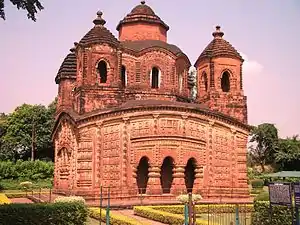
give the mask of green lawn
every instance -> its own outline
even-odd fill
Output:
[[[52,188],[52,181],[51,179],[37,180],[33,181],[29,180],[17,180],[7,179],[4,179],[0,180],[0,191],[3,190],[22,190],[22,188],[20,185],[21,182],[28,181],[32,182],[32,189],[36,189],[45,188],[49,189]]]

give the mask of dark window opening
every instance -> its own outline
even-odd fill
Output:
[[[122,66],[121,71],[121,81],[122,87],[126,87],[126,70],[125,66]]]
[[[204,73],[203,78],[203,82],[206,93],[208,89],[208,82],[207,75],[208,74]]]
[[[136,180],[137,178],[137,183],[139,194],[145,194],[148,182],[149,176],[149,161],[147,157],[142,157],[137,168],[137,175]]]
[[[161,167],[161,184],[163,192],[164,193],[170,193],[171,191],[172,184],[173,180],[173,176],[174,160],[170,157],[166,157],[163,162],[162,166]]]
[[[101,60],[98,64],[98,69],[97,67],[100,77],[100,83],[106,83],[107,81],[107,66],[106,62],[102,61]]]
[[[230,90],[230,76],[228,72],[226,71],[225,71],[222,76],[221,81],[221,87],[223,92],[229,92]]]
[[[196,167],[196,163],[195,159],[191,158],[192,159],[189,159],[185,168],[185,183],[187,190],[187,192],[192,192],[194,184],[196,172],[195,173]]]
[[[159,70],[155,67],[153,67],[152,72],[151,88],[153,88],[157,89],[159,86]]]

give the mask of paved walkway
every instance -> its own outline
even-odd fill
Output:
[[[10,198],[10,201],[13,203],[33,203],[30,199],[26,198]]]
[[[115,214],[119,214],[129,217],[133,218],[141,222],[153,225],[165,225],[165,224],[155,221],[150,220],[139,216],[134,215],[134,214],[133,210],[121,210],[115,211],[117,210],[113,210],[111,211]]]

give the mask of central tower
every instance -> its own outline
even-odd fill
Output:
[[[140,5],[136,6],[123,20],[121,20],[116,29],[119,31],[119,41],[126,41],[131,40],[129,41],[146,40],[158,40],[166,42],[167,40],[167,32],[169,28],[154,12],[150,7],[145,4],[145,1],[142,1]]]

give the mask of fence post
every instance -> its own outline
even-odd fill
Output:
[[[108,200],[107,204],[106,217],[106,225],[110,225],[110,187],[108,187]]]
[[[49,203],[51,203],[52,195],[52,189],[50,187],[49,196]]]
[[[236,225],[239,225],[239,208],[237,204],[236,206],[236,214],[235,212],[236,220]]]
[[[186,203],[184,206],[184,225],[188,225],[188,206]]]
[[[193,211],[192,200],[192,194],[190,191],[188,194],[188,199],[189,203],[188,201],[189,210],[188,208],[189,214],[189,223],[187,224],[192,225],[192,219],[193,219],[192,215]]]
[[[192,225],[196,225],[196,210],[195,203],[193,203],[193,221]]]
[[[102,189],[103,189],[101,184],[100,189],[100,200],[99,198],[100,202],[100,225],[101,225],[102,221]]]

